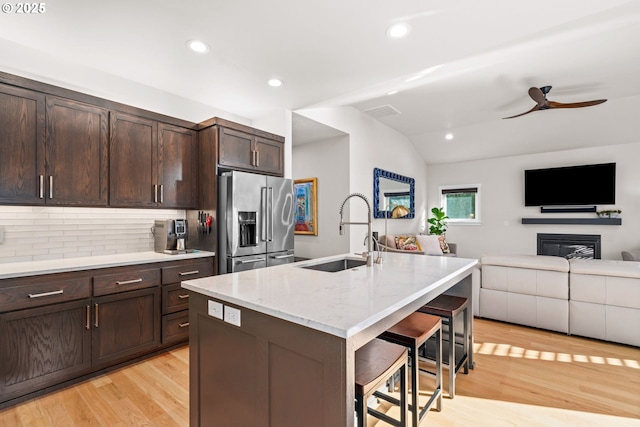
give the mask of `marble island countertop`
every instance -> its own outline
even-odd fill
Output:
[[[123,266],[190,259],[215,256],[214,252],[200,251],[191,253],[170,255],[148,251],[149,252],[129,253],[72,258],[0,264],[0,279],[4,279],[64,272]]]
[[[359,267],[337,272],[317,271],[300,267],[321,263],[346,257],[357,259],[354,255],[345,254],[272,267],[209,277],[182,282],[182,287],[215,299],[299,324],[343,338],[348,338],[355,335],[384,318],[430,293],[436,295],[445,290],[451,283],[466,277],[479,262],[475,259],[385,253],[383,264],[376,264],[372,267]]]

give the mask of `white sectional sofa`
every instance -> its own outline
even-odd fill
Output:
[[[560,257],[528,255],[498,256],[486,255],[481,258],[481,282],[479,290],[479,316],[499,320],[561,332],[636,346],[640,346],[640,262],[604,260],[567,260]]]
[[[514,256],[488,256],[481,257],[481,287],[479,293],[479,316],[483,317],[567,333],[569,332],[569,262],[564,258],[549,256],[522,255]]]
[[[578,335],[631,345],[640,346],[640,262],[636,262],[605,260],[577,260],[570,260],[570,287],[571,291],[570,308],[570,332],[574,335]]]

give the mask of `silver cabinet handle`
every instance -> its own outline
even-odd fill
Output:
[[[164,185],[162,184],[158,187],[160,187],[160,203],[164,203],[164,189],[163,191]]]
[[[129,280],[123,281],[116,281],[115,284],[118,285],[124,285],[129,284],[142,282],[143,280],[142,278],[138,278],[136,279]]]
[[[156,184],[154,184],[154,203],[157,203],[158,201],[158,185]]]
[[[44,198],[44,177],[43,175],[39,175],[39,198],[42,199]]]
[[[256,151],[254,150],[252,150],[252,153],[251,166],[255,166],[255,157],[256,157],[255,155]]]
[[[180,276],[184,276],[188,275],[197,274],[199,273],[199,270],[191,270],[193,271],[181,272],[179,274]]]
[[[62,290],[58,290],[56,291],[47,292],[36,294],[28,294],[29,298],[36,298],[50,296],[56,295],[63,294],[64,291]]]
[[[187,294],[185,295],[178,295],[178,298],[181,299],[188,299],[189,297],[189,295]]]
[[[86,308],[86,328],[87,330],[90,329],[90,305],[87,305]]]
[[[258,167],[259,167],[259,163],[261,162],[259,162],[260,158],[259,155],[259,151],[257,150],[255,151],[256,155],[256,162],[255,166]]]
[[[187,323],[183,323],[179,324],[179,327],[182,328],[189,326],[189,322],[185,322]]]
[[[94,325],[97,329],[99,326],[99,304],[97,303],[94,304],[95,308],[95,321]]]
[[[256,262],[263,261],[267,260],[264,258],[253,258],[255,259],[247,260],[239,260],[235,262],[238,264],[246,264]]]
[[[50,175],[49,178],[49,199],[53,199],[53,176]]]

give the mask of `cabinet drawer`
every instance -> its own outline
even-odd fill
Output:
[[[189,334],[189,315],[187,310],[165,315],[162,318],[162,344],[173,342],[185,341],[188,340]]]
[[[186,280],[194,279],[213,275],[213,263],[211,258],[206,259],[169,267],[162,267],[162,283],[165,284],[180,282]]]
[[[177,283],[168,285],[162,287],[162,300],[163,314],[171,313],[188,309],[189,303],[189,291],[181,287],[180,283]]]
[[[98,296],[111,294],[157,286],[160,282],[160,269],[156,268],[152,269],[123,271],[123,272],[106,275],[96,276],[93,279],[93,295]]]
[[[16,281],[17,286],[13,286],[4,288],[0,288],[0,312],[9,311],[40,306],[91,297],[91,277],[81,277],[64,279],[48,280],[45,275],[41,280],[32,284],[32,280],[20,285],[20,281]]]

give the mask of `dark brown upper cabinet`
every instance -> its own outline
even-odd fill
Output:
[[[264,173],[279,176],[283,176],[284,172],[284,148],[282,142],[272,140],[256,135],[238,130],[220,127],[219,136],[218,164],[223,167],[231,169],[238,169]]]
[[[198,148],[197,135],[195,131],[166,124],[158,123],[158,151],[159,155],[158,162],[158,180],[161,186],[161,207],[187,208],[196,208],[198,195]]]
[[[196,208],[197,203],[197,136],[194,131],[123,113],[112,112],[110,118],[111,122],[110,149],[110,206],[122,207]]]
[[[37,205],[41,204],[106,206],[108,191],[108,144],[108,116],[106,110],[86,104],[43,95],[37,92],[0,85],[0,203]]]
[[[0,204],[27,204],[31,205],[44,204],[44,191],[43,187],[45,171],[45,96],[36,92],[0,84]]]
[[[44,182],[44,196],[47,204],[59,205],[108,206],[108,111],[98,107],[53,97],[47,97],[46,108],[46,169],[47,173]]]

